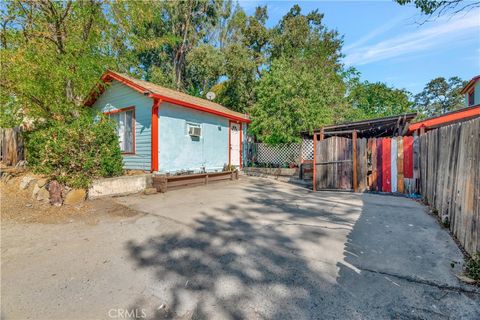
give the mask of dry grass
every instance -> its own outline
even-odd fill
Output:
[[[31,198],[33,189],[33,185],[29,186],[26,190],[20,190],[19,184],[24,174],[20,174],[11,179],[7,184],[0,182],[0,209],[2,222],[23,223],[43,223],[47,224],[58,223],[65,223],[77,221],[82,221],[88,224],[97,224],[102,218],[109,217],[133,217],[140,213],[122,205],[109,198],[92,200],[89,200],[77,205],[72,206],[64,205],[60,207],[52,206],[47,203],[43,203]]]

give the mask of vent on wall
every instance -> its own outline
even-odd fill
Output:
[[[195,124],[189,123],[187,125],[187,129],[188,135],[189,135],[193,137],[200,137],[201,135],[201,128],[199,124]]]

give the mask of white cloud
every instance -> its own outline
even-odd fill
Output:
[[[443,46],[448,47],[454,46],[458,42],[467,39],[478,41],[480,34],[480,10],[476,10],[464,15],[460,15],[449,18],[443,17],[432,23],[419,26],[418,28],[411,32],[402,34],[389,39],[383,40],[377,43],[362,46],[350,47],[346,53],[346,57],[344,62],[348,65],[362,65],[377,61],[389,59],[414,53],[429,50]]]
[[[403,20],[405,20],[406,16],[398,16],[397,18],[393,19],[370,32],[353,43],[345,46],[344,49],[347,51],[351,51],[356,48],[362,45],[372,39],[392,29],[397,25]]]

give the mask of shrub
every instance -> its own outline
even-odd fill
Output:
[[[50,175],[59,182],[75,188],[87,188],[94,178],[115,176],[122,174],[122,159],[117,136],[115,132],[115,125],[103,115],[96,119],[92,114],[86,113],[67,123],[58,121],[52,121],[26,135],[27,159],[28,164],[35,173]]]
[[[475,280],[480,281],[480,254],[475,254],[469,259],[468,260],[466,264],[466,272],[469,277]]]

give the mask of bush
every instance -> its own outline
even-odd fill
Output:
[[[93,115],[86,113],[67,123],[56,121],[49,122],[26,136],[27,162],[34,172],[48,175],[62,183],[75,188],[87,188],[94,178],[115,176],[122,174],[122,158],[118,138],[115,131],[115,125],[109,119],[102,115],[99,119],[95,119]]]
[[[468,260],[466,264],[466,272],[469,277],[475,280],[480,281],[480,254],[476,254],[469,259]]]

